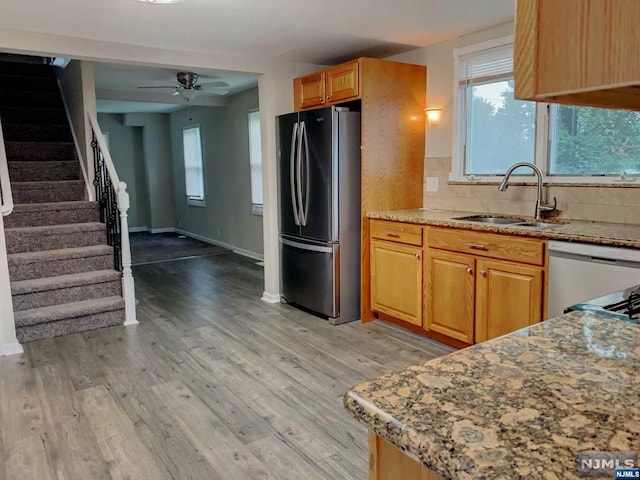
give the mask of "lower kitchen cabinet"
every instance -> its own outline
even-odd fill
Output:
[[[425,329],[445,335],[449,337],[470,344],[474,342],[474,332],[475,288],[474,272],[475,260],[471,256],[441,251],[430,250],[426,260],[427,291],[426,298],[427,311],[425,325]]]
[[[497,260],[477,259],[475,341],[479,342],[491,339],[540,322],[543,318],[543,269],[538,267],[523,265],[519,265]]]
[[[547,266],[546,240],[442,227],[424,227],[415,224],[378,220],[371,220],[370,237],[371,287],[371,308],[379,317],[458,348],[488,340],[540,322],[544,319]]]
[[[375,240],[371,241],[371,309],[377,312],[383,313],[417,326],[422,326],[423,296],[423,277],[422,248],[393,242]]]

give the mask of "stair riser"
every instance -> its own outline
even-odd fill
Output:
[[[0,62],[0,75],[14,75],[24,77],[43,77],[53,79],[54,77],[54,71],[52,66],[41,64],[34,64],[11,62]]]
[[[76,160],[61,162],[9,162],[9,172],[11,181],[16,182],[51,181],[81,180],[81,168]]]
[[[121,280],[108,282],[88,285],[84,285],[19,295],[13,295],[13,307],[16,312],[25,310],[81,301],[112,296],[122,296]]]
[[[0,90],[0,105],[7,106],[28,107],[26,106],[37,107],[44,107],[63,108],[63,105],[60,96],[57,92],[35,92],[23,91],[18,94],[15,92]]]
[[[78,182],[77,184],[67,185],[53,188],[44,183],[41,188],[14,186],[12,191],[14,203],[19,204],[43,203],[76,201],[80,201],[85,199],[85,188],[84,183]]]
[[[71,143],[39,142],[9,142],[5,142],[7,159],[9,162],[28,161],[45,161],[72,160],[76,158],[76,153],[75,146]]]
[[[72,142],[73,140],[69,127],[66,125],[51,125],[7,124],[5,121],[2,126],[5,141],[12,142]]]
[[[59,88],[56,79],[53,77],[29,77],[13,75],[8,75],[0,74],[0,91],[8,91],[16,94],[27,91],[54,92],[59,92]]]
[[[3,123],[18,124],[63,124],[68,122],[64,109],[36,108],[0,107],[0,117]]]
[[[15,281],[28,280],[69,274],[80,273],[110,269],[114,268],[114,259],[113,255],[103,255],[99,256],[67,259],[69,258],[46,260],[35,262],[29,262],[17,261],[9,257],[9,266],[10,280]]]
[[[23,212],[15,211],[10,215],[4,218],[5,228],[13,228],[33,226],[44,226],[95,222],[99,221],[99,210],[96,208],[94,209],[62,210],[54,211],[32,212]]]
[[[23,327],[16,327],[16,335],[19,342],[22,343],[88,331],[111,326],[122,325],[125,320],[125,311],[123,309],[113,311],[47,323]]]
[[[53,234],[31,235],[21,232],[13,232],[10,230],[5,230],[7,249],[8,253],[20,253],[62,249],[67,248],[74,248],[88,246],[103,245],[107,243],[106,226],[105,229],[100,231],[80,231],[67,234]]]

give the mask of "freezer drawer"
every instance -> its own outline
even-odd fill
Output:
[[[282,297],[286,301],[327,317],[340,317],[339,296],[339,244],[327,244],[311,243],[285,237],[281,237],[282,289]]]

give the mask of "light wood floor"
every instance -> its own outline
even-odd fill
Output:
[[[260,301],[263,273],[253,262],[231,254],[147,265],[135,268],[139,326],[117,327],[28,344],[24,355],[0,358],[0,479],[79,479],[83,480],[106,479],[252,479],[365,479],[367,470],[367,437],[365,427],[353,420],[342,408],[342,395],[352,385],[451,351],[447,348],[376,323],[365,326],[358,323],[332,327],[325,321],[285,305],[269,305]]]

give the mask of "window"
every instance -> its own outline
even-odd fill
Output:
[[[250,172],[251,192],[252,212],[258,215],[262,215],[263,198],[262,179],[262,165],[261,144],[260,121],[260,111],[256,111],[248,113],[249,148],[250,160]]]
[[[183,131],[184,164],[185,170],[185,181],[187,204],[194,206],[205,206],[204,174],[203,169],[202,147],[199,126],[186,127]]]
[[[457,116],[455,164],[452,180],[483,178],[494,181],[516,162],[535,162],[547,176],[547,181],[603,182],[603,177],[640,174],[640,113],[596,108],[551,105],[514,99],[513,64],[513,51],[512,36],[453,51],[456,62],[456,106]],[[527,175],[531,173],[523,169],[522,174]]]

